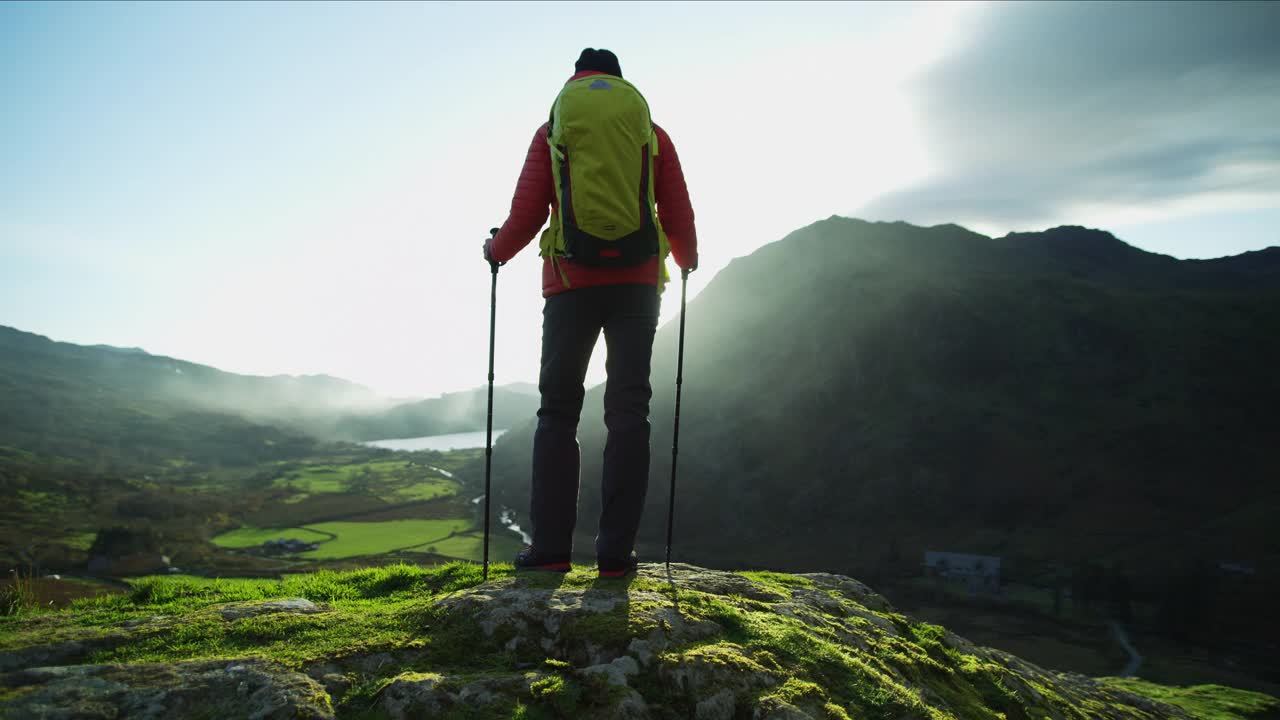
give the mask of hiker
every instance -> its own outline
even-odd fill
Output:
[[[607,348],[605,422],[608,432],[602,475],[601,512],[595,549],[601,577],[618,577],[634,572],[637,563],[634,547],[647,490],[650,456],[650,361],[659,312],[659,297],[668,277],[664,261],[668,251],[687,273],[698,266],[694,217],[678,156],[667,133],[651,121],[646,101],[623,77],[617,57],[609,50],[586,48],[575,63],[575,72],[558,96],[550,120],[536,130],[519,177],[507,221],[484,245],[485,260],[503,264],[528,245],[550,215],[551,221],[539,243],[543,264],[543,329],[539,383],[541,399],[533,451],[531,509],[532,543],[514,559],[517,570],[569,571],[576,518],[580,464],[577,428],[584,398],[584,380],[595,343],[603,330]]]

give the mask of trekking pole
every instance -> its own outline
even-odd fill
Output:
[[[491,271],[491,294],[488,375],[487,424],[486,431],[485,474],[484,513],[483,566],[482,579],[487,581],[489,563],[491,475],[493,409],[495,338],[496,310],[496,292],[499,263],[489,259]],[[492,240],[498,232],[498,227],[490,230]]]
[[[681,307],[676,383],[676,397],[674,417],[670,493],[667,533],[666,556],[666,567],[669,577],[670,569],[673,528],[678,452],[678,437],[679,433],[685,327],[687,288],[687,282],[690,270],[682,269],[682,278]]]

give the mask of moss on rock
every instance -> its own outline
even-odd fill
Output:
[[[216,716],[396,718],[823,718],[1065,720],[1072,718],[1167,720],[1191,717],[1183,710],[1130,686],[1048,671],[1009,655],[974,645],[938,626],[914,622],[857,580],[831,574],[729,573],[682,565],[645,565],[633,579],[600,580],[583,568],[564,575],[515,575],[508,566],[496,566],[485,584],[476,566],[457,564],[433,568],[398,566],[275,581],[146,580],[132,593],[6,622],[0,635],[0,716],[52,717],[69,709],[88,717],[137,716]]]

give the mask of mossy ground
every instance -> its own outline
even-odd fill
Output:
[[[669,632],[671,621],[713,630],[666,644],[628,684],[644,698],[653,717],[691,716],[708,695],[727,687],[748,706],[791,705],[816,717],[962,719],[1149,717],[1111,712],[1109,705],[1122,694],[1065,685],[1060,677],[963,643],[939,626],[916,622],[887,608],[876,610],[834,585],[777,573],[742,573],[744,585],[668,584],[656,571],[621,580],[600,580],[590,567],[564,574],[514,575],[511,565],[491,565],[489,585],[573,597],[623,598],[603,611],[566,614],[554,632],[557,645],[548,651],[535,642],[510,644],[517,631],[503,625],[482,633],[472,613],[451,611],[442,599],[481,585],[481,568],[476,564],[456,563],[432,567],[398,565],[344,572],[326,571],[271,580],[159,577],[140,579],[128,593],[78,601],[67,609],[0,619],[0,651],[74,640],[86,646],[83,663],[132,663],[258,657],[302,672],[322,666],[346,678],[337,706],[339,717],[378,717],[384,714],[378,697],[392,683],[439,676],[456,687],[488,679],[526,679],[525,689],[480,709],[453,708],[458,717],[601,717],[628,689],[582,672],[584,661],[568,649],[593,644],[621,657],[632,640]],[[1100,687],[1129,691],[1182,706],[1211,720],[1257,720],[1280,716],[1280,703],[1270,697],[1218,688],[1166,688],[1136,681],[1110,680]],[[217,610],[224,603],[301,597],[321,605],[319,613],[268,613],[227,622]],[[683,672],[711,685],[693,689],[672,680]]]
[[[998,668],[940,645],[936,639],[942,628],[910,625],[902,616],[879,614],[886,620],[909,631],[900,637],[869,632],[862,640],[868,649],[862,652],[834,627],[780,615],[765,603],[738,597],[725,598],[701,593],[681,593],[682,607],[723,627],[728,643],[706,645],[683,650],[682,658],[700,657],[741,670],[767,670],[777,674],[781,686],[761,693],[760,698],[777,697],[789,703],[818,706],[831,717],[888,718],[912,717],[931,718],[949,717],[928,707],[915,688],[928,687],[946,700],[960,718],[1001,718],[1002,706],[1013,703],[1000,692],[980,693],[977,688],[998,687]],[[768,587],[813,587],[806,579],[772,573],[742,573]],[[866,614],[872,611],[843,598],[844,609]],[[957,681],[956,664],[962,665],[962,681]]]
[[[1264,694],[1216,685],[1202,685],[1187,687],[1170,687],[1133,678],[1105,678],[1104,682],[1115,687],[1181,707],[1202,720],[1280,720],[1280,700]]]

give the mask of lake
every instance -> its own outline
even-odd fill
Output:
[[[418,451],[422,450],[443,451],[485,447],[486,431],[469,432],[418,437],[367,441],[361,444],[386,449],[404,451]],[[504,429],[493,429],[493,436],[494,440],[507,431]]]

